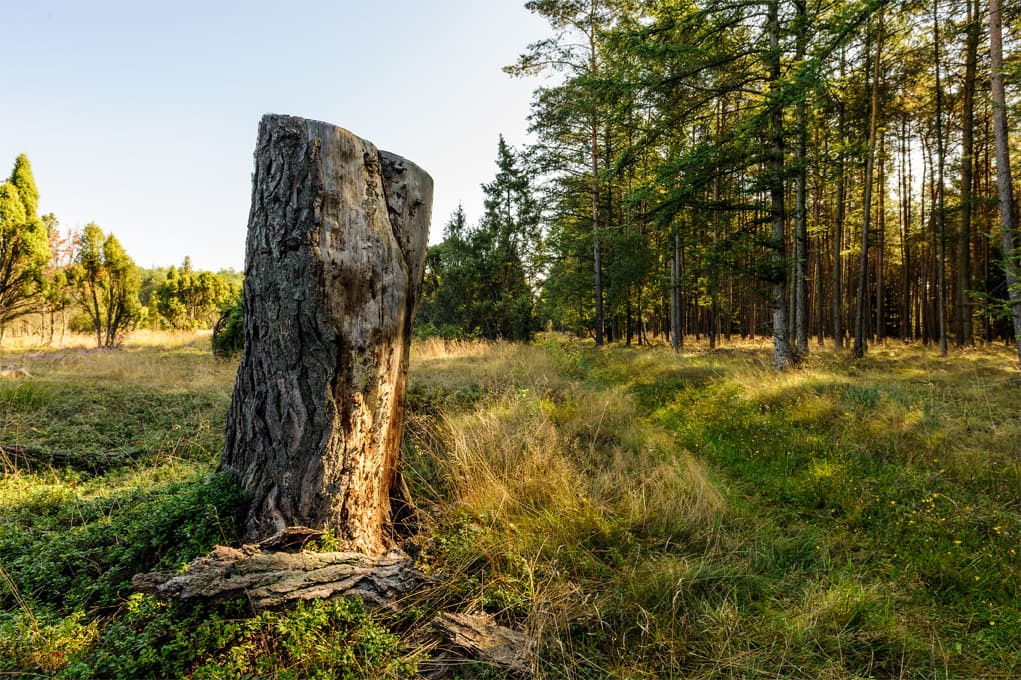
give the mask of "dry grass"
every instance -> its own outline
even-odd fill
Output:
[[[802,369],[779,375],[772,371],[768,344],[751,342],[714,351],[690,343],[686,350],[606,348],[551,336],[533,345],[428,341],[413,344],[405,447],[406,475],[420,509],[423,564],[443,578],[393,623],[399,628],[437,609],[484,610],[530,632],[536,678],[635,677],[952,678],[1021,672],[1017,659],[1021,472],[1021,401],[1011,356],[999,350],[954,352],[945,362],[923,347],[878,347],[861,363],[815,348]],[[108,522],[130,532],[162,512],[161,532],[195,515],[193,531],[218,537],[218,511],[192,490],[215,463],[236,363],[213,360],[203,335],[136,336],[120,351],[5,346],[6,363],[25,364],[33,377],[0,382],[0,412],[5,440],[62,450],[146,452],[120,468],[97,473],[46,468],[17,470],[0,483],[0,549],[19,599],[0,583],[8,608],[0,617],[25,668],[57,673],[67,658],[94,659],[111,648],[127,660],[147,650],[182,621],[177,614],[122,612],[114,599],[104,600],[112,619],[60,609],[59,597],[27,584],[71,574],[48,551],[48,542],[86,531],[74,546],[107,546],[80,558],[88,571],[94,554],[115,571],[121,550],[143,555],[150,547],[103,533]],[[91,582],[77,580],[78,601],[90,602]],[[213,640],[236,622],[232,618],[207,630]],[[173,657],[185,670],[198,661]]]
[[[624,649],[608,649],[608,659],[586,661],[589,646],[572,638],[575,626],[615,625],[604,620],[603,607],[618,608],[619,593],[643,561],[642,552],[650,546],[703,551],[726,514],[726,502],[702,464],[679,448],[671,434],[644,419],[624,388],[594,386],[577,379],[573,358],[559,345],[530,346],[457,343],[446,352],[437,344],[414,356],[412,371],[412,411],[406,452],[420,503],[433,507],[434,532],[445,538],[433,548],[444,571],[459,574],[449,582],[457,592],[438,597],[468,608],[484,608],[526,626],[543,651],[535,671],[544,676],[554,667],[571,678],[574,665],[580,673],[628,674]],[[456,399],[467,387],[472,398]],[[643,646],[655,647],[658,641],[650,639]],[[414,399],[428,394],[423,404]]]

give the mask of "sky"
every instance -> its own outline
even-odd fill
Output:
[[[267,112],[314,118],[338,125],[425,168],[435,181],[431,242],[437,242],[450,215],[461,202],[471,221],[483,210],[480,184],[494,178],[498,135],[517,147],[528,141],[527,117],[536,79],[516,79],[502,72],[528,45],[549,35],[547,24],[524,9],[524,0],[130,0],[2,2],[3,36],[0,47],[0,178],[8,174],[18,153],[28,154],[40,193],[40,214],[53,212],[63,228],[79,229],[92,221],[115,236],[142,267],[177,265],[188,255],[197,269],[242,268],[258,120]]]

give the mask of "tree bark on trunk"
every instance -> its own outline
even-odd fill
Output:
[[[878,135],[879,104],[881,77],[882,52],[884,35],[883,12],[879,10],[876,51],[873,67],[870,120],[863,192],[863,220],[858,284],[856,302],[855,325],[853,356],[861,359],[866,351],[866,299],[869,293],[868,286],[868,257],[870,225],[872,208],[872,189],[876,151],[876,139]]]
[[[1017,248],[1017,217],[1013,193],[1013,185],[1010,166],[1005,94],[1002,76],[1002,22],[1000,0],[990,0],[989,5],[990,48],[994,138],[995,136],[998,196],[1001,219],[1001,234],[1003,246],[1003,265],[1008,292],[1015,342],[1021,366],[1021,285],[1018,280],[1020,265]]]
[[[420,168],[336,126],[295,117],[267,114],[260,123],[247,244],[244,289],[244,349],[229,413],[221,468],[235,474],[250,497],[243,539],[256,542],[293,525],[332,530],[347,548],[371,555],[384,554],[392,545],[392,507],[407,500],[398,470],[412,320],[421,290],[431,213],[432,179]]]
[[[807,91],[799,94],[796,105],[795,185],[795,233],[794,284],[795,290],[794,305],[796,348],[800,355],[808,352],[808,303],[807,280],[808,259],[807,216],[807,118]],[[799,68],[803,68],[808,33],[807,0],[796,0],[796,54],[795,59]]]
[[[834,345],[837,350],[842,349],[844,345],[844,328],[842,324],[843,304],[842,291],[844,283],[842,272],[843,229],[844,225],[846,192],[844,150],[847,146],[846,133],[846,107],[843,100],[838,100],[838,129],[839,147],[837,153],[835,212],[833,234],[833,281],[832,306]],[[845,74],[845,51],[841,47],[840,66],[840,77],[843,81]]]
[[[935,208],[937,224],[937,305],[940,357],[947,357],[947,326],[946,301],[947,297],[946,274],[945,192],[944,182],[945,174],[945,145],[943,137],[943,109],[939,17],[939,1],[935,0],[933,6],[934,48],[936,103],[935,115],[937,156],[937,195]]]
[[[797,356],[789,341],[788,328],[789,303],[787,290],[789,277],[786,253],[786,221],[784,201],[784,165],[783,104],[778,93],[771,91],[769,100],[768,131],[768,162],[771,228],[772,310],[773,319],[774,365],[777,370],[791,369],[797,362]],[[771,88],[776,88],[781,82],[781,61],[779,9],[779,0],[771,0],[767,9],[767,28],[769,35],[769,51],[768,55],[769,81]]]
[[[971,251],[972,191],[974,168],[974,104],[979,36],[979,8],[977,0],[967,0],[967,20],[965,58],[965,76],[963,86],[962,137],[960,195],[960,226],[956,245],[957,267],[957,301],[955,339],[957,346],[973,344],[971,299]]]
[[[680,351],[683,347],[683,306],[681,286],[682,270],[682,246],[679,228],[675,226],[675,231],[673,235],[673,250],[671,262],[671,344],[674,351]]]

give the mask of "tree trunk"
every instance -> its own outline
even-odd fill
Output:
[[[946,272],[945,194],[944,182],[945,168],[945,145],[943,137],[943,103],[941,73],[940,35],[939,22],[939,1],[935,0],[933,5],[936,106],[935,114],[937,157],[937,197],[936,201],[937,239],[937,305],[940,357],[947,357]]]
[[[797,356],[789,341],[788,328],[788,269],[786,260],[784,186],[783,104],[778,93],[771,90],[769,100],[768,162],[771,229],[771,257],[774,357],[774,365],[777,370],[786,370],[797,364]],[[769,47],[768,64],[770,72],[769,80],[771,88],[775,88],[780,84],[781,72],[781,60],[779,10],[779,0],[771,0],[768,6],[767,29],[769,33]]]
[[[392,545],[392,506],[406,500],[398,469],[412,319],[420,295],[431,212],[432,180],[421,168],[341,129],[322,122],[269,114],[260,123],[247,244],[244,290],[244,351],[229,412],[221,467],[238,477],[250,499],[244,540],[259,541],[292,525],[331,530],[352,550],[381,555]]]
[[[958,237],[956,245],[957,273],[957,298],[955,342],[959,346],[973,344],[971,302],[971,248],[972,194],[974,159],[974,99],[977,65],[977,54],[979,38],[979,9],[977,0],[967,0],[967,18],[965,64],[965,74],[963,89],[960,222]]]
[[[899,166],[901,206],[900,216],[901,236],[902,282],[900,321],[900,334],[902,342],[911,339],[911,308],[911,251],[909,242],[911,221],[911,176],[910,155],[908,151],[908,143],[906,117],[903,117],[901,127],[900,150],[900,161]]]
[[[885,320],[886,316],[884,271],[885,267],[885,212],[886,208],[885,199],[886,194],[885,151],[885,137],[880,134],[878,158],[878,198],[876,230],[876,292],[875,335],[877,344],[885,344]]]
[[[833,236],[833,278],[832,309],[834,342],[836,350],[843,348],[844,329],[842,324],[843,304],[842,298],[843,280],[842,271],[843,229],[844,225],[846,192],[844,150],[846,146],[846,107],[843,100],[838,100],[838,130],[839,146],[837,154],[835,212]],[[840,76],[843,80],[845,73],[845,57],[843,48],[841,48],[840,69]]]
[[[1003,264],[1009,299],[1015,342],[1021,366],[1021,288],[1018,280],[1019,259],[1017,249],[1017,220],[1009,155],[1008,132],[1004,86],[1002,76],[1002,24],[1000,0],[989,0],[990,49],[992,80],[993,123],[996,152],[998,195],[1001,220],[1001,232],[1003,247]]]
[[[679,228],[675,226],[675,231],[673,235],[673,251],[671,261],[671,347],[676,351],[680,351],[683,347],[683,309],[681,285],[682,269],[682,246]]]
[[[806,101],[807,92],[799,93],[796,105],[795,185],[794,286],[795,290],[794,305],[796,348],[800,355],[808,352],[808,304],[807,281],[808,258],[807,219],[807,139]],[[807,0],[796,0],[796,60],[799,68],[803,68],[808,33]]]
[[[873,64],[873,76],[868,145],[866,160],[863,197],[863,220],[858,287],[857,291],[853,355],[857,358],[863,357],[866,350],[866,298],[868,294],[868,258],[869,236],[872,207],[872,190],[878,131],[880,88],[883,41],[884,37],[883,14],[880,9],[878,19],[877,41],[875,60]]]

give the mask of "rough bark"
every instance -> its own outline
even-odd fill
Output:
[[[139,574],[132,579],[133,589],[165,600],[174,599],[185,601],[219,601],[244,598],[256,609],[270,609],[290,605],[302,600],[329,599],[350,596],[359,597],[369,607],[391,607],[399,598],[412,592],[427,582],[427,577],[417,570],[408,556],[398,552],[382,557],[372,557],[356,552],[265,552],[253,547],[242,549],[217,546],[209,556],[194,560],[182,574],[174,571]]]
[[[673,237],[673,249],[671,261],[671,346],[676,351],[680,351],[683,347],[683,306],[681,286],[682,266],[682,249],[681,236],[679,230],[675,230]]]
[[[260,123],[249,225],[244,288],[244,349],[228,417],[222,467],[236,475],[250,498],[244,538],[252,543],[294,525],[331,529],[351,550],[382,556],[392,545],[391,509],[404,500],[398,466],[412,318],[420,295],[431,212],[432,180],[422,169],[336,126],[295,117],[267,114]]]
[[[833,281],[832,304],[833,329],[835,348],[840,349],[844,346],[844,329],[842,324],[843,306],[842,292],[844,284],[842,272],[843,244],[843,233],[846,195],[844,149],[847,145],[846,134],[846,107],[842,99],[837,102],[838,110],[838,134],[840,146],[837,152],[837,169],[834,228],[833,233]],[[842,47],[840,61],[840,78],[844,79],[845,63],[845,55]]]
[[[441,647],[453,646],[449,653],[454,655],[454,659],[460,658],[478,659],[494,665],[503,671],[525,676],[528,672],[527,655],[526,649],[529,644],[524,634],[509,628],[496,624],[491,616],[485,613],[477,614],[442,613],[432,621],[432,625],[442,636],[446,644],[441,643]],[[434,661],[428,665],[438,665],[442,668],[442,663],[438,664]]]

